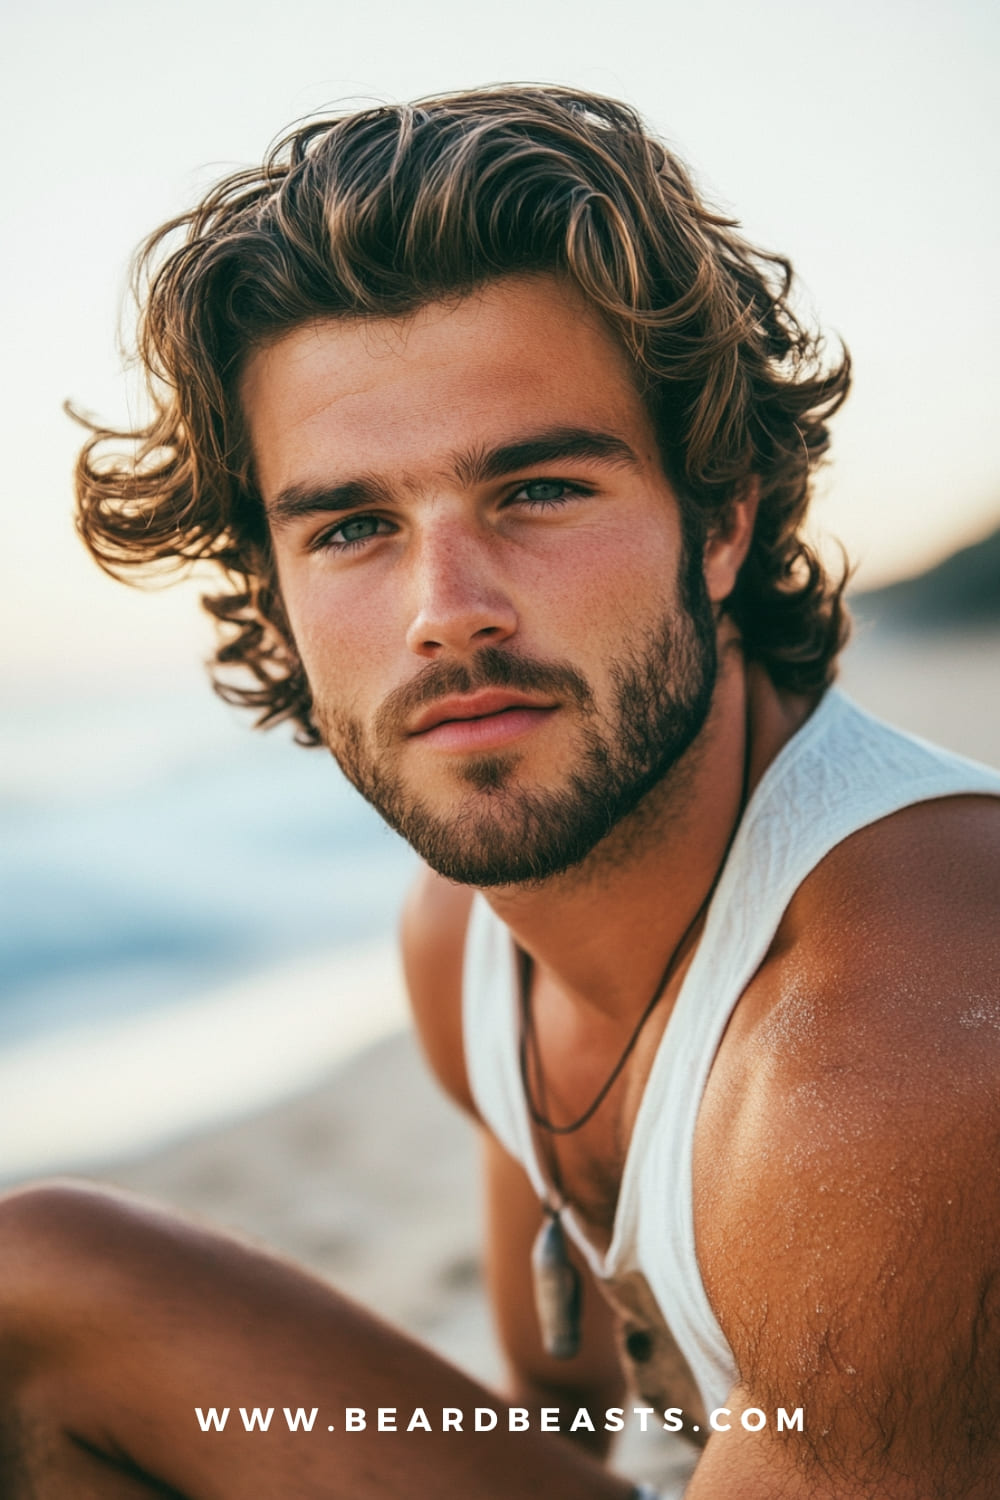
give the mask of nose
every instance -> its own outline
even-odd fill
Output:
[[[407,647],[417,655],[432,659],[471,653],[485,645],[498,645],[516,632],[518,622],[516,610],[493,555],[496,542],[476,532],[463,533],[456,524],[425,533],[412,560],[413,614],[407,632]]]

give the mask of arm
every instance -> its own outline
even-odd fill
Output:
[[[877,1107],[838,1081],[823,1098],[788,1090],[782,1110],[776,1089],[792,1080],[779,1074],[753,1104],[768,1110],[769,1129],[747,1128],[730,1169],[741,1185],[720,1188],[719,1223],[707,1246],[706,1281],[741,1371],[741,1383],[726,1403],[734,1412],[732,1432],[712,1437],[690,1498],[726,1495],[737,1477],[746,1500],[779,1494],[811,1500],[853,1500],[877,1494],[885,1500],[923,1500],[939,1494],[953,1500],[994,1494],[999,1465],[996,1374],[1000,1366],[1000,1225],[995,1192],[998,1121],[971,1100],[962,1083],[928,1123],[926,1097],[877,1078],[884,1091]],[[753,1405],[768,1414],[763,1433],[745,1433],[736,1426],[740,1411]],[[777,1408],[803,1409],[804,1432],[775,1432]]]
[[[486,1196],[486,1279],[498,1335],[508,1368],[507,1400],[527,1407],[558,1406],[564,1415],[561,1425],[566,1431],[579,1407],[587,1407],[598,1430],[592,1434],[583,1426],[573,1436],[591,1452],[605,1457],[611,1444],[610,1435],[602,1430],[601,1415],[607,1408],[621,1404],[625,1387],[616,1351],[612,1315],[584,1263],[572,1248],[572,1256],[584,1282],[581,1348],[573,1360],[555,1360],[541,1346],[534,1304],[530,1252],[542,1220],[538,1199],[524,1171],[494,1139],[484,1132],[483,1155]]]
[[[465,1068],[462,1029],[462,983],[465,937],[474,891],[445,880],[423,866],[408,894],[401,917],[400,938],[404,975],[417,1035],[427,1063],[444,1092],[473,1119],[477,1116]]]
[[[712,1436],[691,1486],[689,1500],[715,1500],[737,1492],[748,1500],[860,1500],[877,1494],[881,1500],[975,1500],[995,1494],[1000,1465],[1000,1029],[995,848],[1000,809],[967,799],[965,807],[915,809],[838,853],[792,913],[789,951],[809,954],[808,964],[778,966],[779,983],[764,974],[737,1014],[706,1092],[695,1157],[698,1248],[706,1289],[736,1357],[741,1380],[730,1399],[732,1431]],[[803,1432],[776,1432],[775,1416],[779,1407],[803,1409]],[[738,1413],[750,1405],[765,1411],[769,1424],[757,1434],[741,1430]],[[822,932],[822,948],[807,935]]]
[[[615,1348],[612,1316],[583,1263],[573,1254],[584,1282],[582,1349],[573,1361],[552,1361],[541,1348],[534,1306],[529,1252],[542,1219],[539,1202],[523,1170],[484,1128],[482,1133],[486,1220],[485,1274],[500,1343],[508,1368],[508,1400],[528,1407],[558,1406],[572,1416],[581,1405],[596,1413],[619,1403],[624,1388]],[[465,1070],[461,1018],[462,958],[472,893],[425,870],[417,879],[404,909],[402,932],[404,969],[418,1034],[428,1063],[445,1092],[473,1118],[478,1118]],[[610,1444],[608,1433],[589,1434],[583,1427],[573,1436],[591,1451],[603,1455]]]

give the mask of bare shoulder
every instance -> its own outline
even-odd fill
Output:
[[[954,932],[975,940],[977,932],[995,936],[995,922],[982,920],[995,914],[1000,882],[1000,797],[971,795],[942,798],[912,805],[859,831],[832,851],[802,886],[789,912],[789,922],[801,934],[809,927],[815,940],[855,944],[860,935],[868,949],[903,937],[915,938],[927,952]]]
[[[836,846],[800,887],[782,921],[769,954],[738,1007],[731,1032],[738,1046],[752,1041],[754,1051],[766,1051],[780,1039],[799,1003],[812,1008],[815,1023],[800,1034],[821,1051],[844,1044],[850,1054],[864,1035],[873,1042],[906,1032],[908,1054],[921,1036],[936,1049],[964,1053],[969,1029],[996,1004],[1000,963],[1000,797],[962,796],[916,804],[869,826]]]
[[[995,1186],[1000,1139],[1000,799],[962,796],[909,808],[849,838],[817,868],[793,901],[771,953],[738,1007],[710,1078],[699,1123],[695,1162],[698,1245],[707,1291],[737,1358],[743,1385],[758,1405],[800,1403],[806,1411],[806,1445],[824,1470],[875,1485],[895,1476],[952,1476],[950,1494],[979,1494],[978,1478],[997,1462],[1000,1397],[994,1375],[1000,1361],[1000,1196]]]
[[[462,1033],[462,978],[465,937],[474,891],[447,881],[424,866],[412,885],[403,910],[400,930],[403,965],[412,1012],[422,1047],[433,1072],[445,1091],[469,1113],[476,1113],[466,1074]]]

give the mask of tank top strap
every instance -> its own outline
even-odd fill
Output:
[[[642,1272],[699,1386],[707,1409],[722,1403],[736,1379],[735,1361],[705,1294],[695,1250],[691,1159],[698,1111],[711,1066],[730,1015],[767,952],[794,892],[825,856],[851,834],[907,806],[945,796],[975,794],[1000,795],[1000,774],[882,724],[833,688],[766,770],[748,805],[706,919],[704,930],[647,1079],[627,1154],[612,1239],[603,1258],[576,1232],[575,1236],[597,1275],[609,1281]],[[526,1170],[537,1192],[544,1195],[544,1180],[537,1162],[518,1069],[516,968],[510,935],[481,898],[475,899],[466,946],[463,1009],[464,1040],[470,1086],[485,1123]]]

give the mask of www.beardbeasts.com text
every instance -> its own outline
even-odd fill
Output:
[[[394,1406],[372,1408],[346,1407],[332,1415],[335,1419],[321,1418],[319,1408],[203,1407],[194,1407],[195,1418],[202,1434],[223,1433],[234,1428],[249,1434],[271,1432],[272,1426],[293,1433],[349,1433],[373,1430],[388,1434],[403,1432],[490,1432],[501,1429],[512,1433],[534,1431],[572,1434],[580,1431],[620,1433],[628,1425],[637,1425],[642,1432],[658,1428],[666,1432],[699,1431],[699,1424],[687,1422],[682,1408],[668,1408],[660,1412],[649,1406],[611,1407],[597,1412],[579,1406],[573,1414],[559,1407],[542,1407],[533,1411],[524,1407],[426,1408],[418,1405],[406,1411]],[[770,1415],[760,1407],[748,1407],[736,1412],[723,1406],[708,1413],[708,1430],[721,1434],[739,1427],[750,1433],[771,1427],[778,1431],[804,1431],[804,1415],[801,1406],[789,1411],[782,1407]]]

